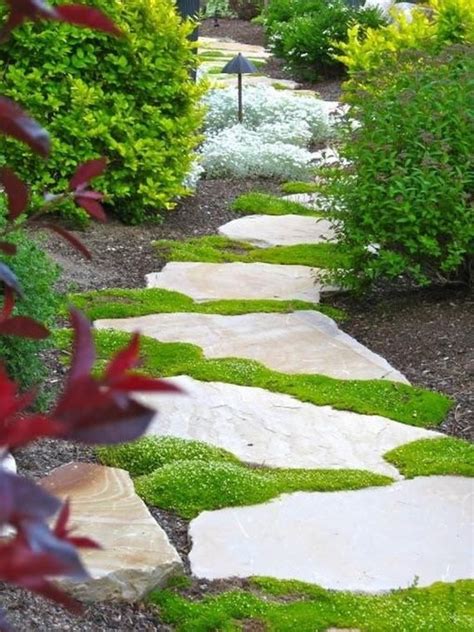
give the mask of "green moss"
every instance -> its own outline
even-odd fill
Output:
[[[385,476],[357,470],[313,470],[253,468],[244,464],[223,461],[179,460],[163,466],[149,474],[140,477],[135,480],[136,491],[147,503],[164,509],[173,511],[185,518],[192,518],[206,510],[214,510],[226,507],[259,504],[267,501],[283,493],[299,491],[333,491],[364,488],[370,486],[390,484],[393,480]]]
[[[302,244],[287,246],[280,246],[265,248],[257,248],[246,242],[235,241],[222,236],[213,235],[185,240],[158,240],[153,243],[160,255],[164,256],[167,260],[176,261],[204,262],[217,263],[242,262],[248,263],[255,262],[290,265],[303,265],[329,269],[334,268],[349,267],[349,257],[342,252],[337,244],[328,243],[308,244]]]
[[[385,485],[394,481],[388,477],[359,470],[321,470],[254,468],[241,462],[232,454],[227,451],[199,441],[187,440],[175,437],[152,437],[143,438],[130,444],[102,447],[96,450],[100,461],[106,465],[127,470],[135,479],[136,491],[146,502],[164,509],[175,511],[185,518],[192,518],[202,511],[231,506],[247,505],[264,502],[284,492],[303,491],[332,491],[361,488],[373,485]]]
[[[413,478],[417,476],[444,475],[474,476],[474,445],[456,438],[447,437],[436,439],[422,439],[403,445],[388,452],[384,457],[388,462],[392,464],[407,478]]]
[[[302,401],[320,405],[329,405],[337,409],[354,411],[363,414],[376,414],[411,425],[424,427],[435,426],[441,423],[452,405],[452,399],[442,394],[404,384],[382,380],[341,380],[320,375],[287,374],[274,371],[255,361],[237,358],[215,359],[206,359],[200,347],[186,343],[165,343],[146,337],[141,338],[142,363],[141,370],[150,375],[161,377],[187,375],[201,381],[217,381],[246,386],[260,387],[273,392],[287,393]],[[99,362],[102,366],[111,356],[129,342],[130,334],[124,332],[101,330],[94,333]],[[60,348],[69,349],[71,337],[69,330],[55,332],[56,343]]]
[[[264,625],[267,632],[321,632],[331,628],[358,629],[367,632],[469,632],[474,628],[473,599],[474,582],[467,579],[450,584],[437,583],[425,588],[410,588],[379,595],[370,595],[333,591],[295,581],[281,581],[273,579],[255,578],[249,591],[238,590],[226,592],[197,601],[188,599],[171,590],[154,591],[148,599],[159,607],[164,621],[175,626],[178,632],[241,631],[243,621],[254,620]]]
[[[258,214],[279,215],[294,214],[312,216],[321,216],[321,214],[314,210],[296,202],[285,200],[276,196],[258,192],[251,192],[240,196],[233,201],[232,206],[232,210],[245,214]]]
[[[238,459],[231,453],[203,442],[192,440],[187,440],[174,437],[167,437],[149,436],[130,443],[97,448],[98,457],[103,464],[127,470],[133,476],[139,476],[150,473],[163,466],[177,461],[228,462],[237,463]]]
[[[296,300],[218,300],[199,303],[184,294],[172,291],[156,288],[147,289],[110,289],[69,295],[70,302],[86,313],[91,320],[107,318],[121,318],[146,315],[157,313],[169,313],[186,312],[210,314],[235,315],[251,313],[287,313],[299,310],[317,310],[337,320],[343,320],[345,316],[343,311],[329,306]]]
[[[320,186],[313,182],[293,181],[295,182],[287,182],[281,185],[281,190],[286,194],[309,194],[314,193],[320,190]]]

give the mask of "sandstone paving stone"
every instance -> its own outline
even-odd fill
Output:
[[[240,52],[247,57],[258,58],[267,58],[271,56],[271,53],[267,51],[261,46],[242,43],[228,39],[217,38],[199,37],[199,48],[200,52],[214,50],[230,53],[238,54]]]
[[[303,310],[290,313],[260,313],[229,316],[214,314],[184,313],[160,314],[120,319],[105,319],[94,322],[97,329],[114,329],[132,332],[137,331],[164,342],[186,342],[199,345],[208,358],[238,357],[254,359],[273,369],[288,373],[300,373],[321,374],[342,379],[384,379],[408,383],[406,378],[392,367],[384,358],[372,352],[340,329],[332,319],[316,311]]]
[[[159,272],[146,275],[147,287],[172,290],[187,294],[197,301],[224,299],[276,299],[285,300],[298,299],[317,303],[321,293],[334,291],[335,288],[321,284],[318,280],[319,269],[305,266],[258,263],[214,263],[170,262]]]
[[[432,476],[400,481],[390,486],[342,492],[322,493],[299,492],[282,496],[270,503],[203,513],[191,523],[190,534],[193,544],[190,557],[192,571],[198,578],[215,579],[232,577],[269,576],[281,579],[296,579],[320,585],[326,588],[374,593],[414,585],[426,586],[438,581],[450,582],[474,577],[473,536],[473,501],[474,483],[472,479],[452,476]]]
[[[281,87],[283,87],[288,90],[297,90],[300,84],[292,80],[282,79],[277,80],[263,75],[255,74],[253,75],[246,75],[244,81],[244,86],[259,86],[263,85],[273,87],[277,84]],[[237,87],[238,80],[236,75],[227,75],[208,75],[208,77],[220,87],[224,88]]]
[[[400,479],[397,469],[383,459],[383,455],[391,449],[418,439],[441,437],[440,433],[410,426],[375,415],[364,415],[301,402],[286,394],[272,393],[260,388],[213,382],[205,383],[183,376],[168,380],[183,389],[185,396],[177,397],[172,394],[142,394],[139,399],[145,404],[158,411],[146,434],[161,436],[173,436],[202,441],[228,450],[247,463],[284,468],[334,469],[363,469]]]
[[[262,248],[276,246],[303,244],[325,243],[334,239],[334,232],[330,222],[325,219],[290,214],[281,216],[261,215],[249,215],[230,221],[219,228],[218,232],[231,239],[245,241]]]
[[[86,601],[99,601],[112,599],[139,600],[155,587],[163,585],[173,575],[182,571],[182,562],[175,548],[171,545],[165,532],[156,522],[141,499],[135,493],[133,484],[127,471],[86,463],[70,463],[56,469],[41,481],[42,487],[62,498],[69,498],[71,502],[71,524],[77,527],[77,534],[86,535],[102,544],[103,550],[81,550],[82,559],[91,576],[89,580],[77,583],[65,579],[60,582],[78,597]]]

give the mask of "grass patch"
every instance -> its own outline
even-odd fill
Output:
[[[350,266],[350,259],[348,255],[342,252],[338,245],[330,243],[302,244],[287,246],[280,246],[265,248],[257,248],[246,242],[235,241],[223,236],[213,235],[183,240],[158,240],[153,242],[158,252],[168,260],[177,261],[220,263],[242,262],[247,263],[257,262],[288,265],[302,265],[327,269],[346,268]]]
[[[101,447],[97,448],[96,452],[101,462],[106,465],[127,470],[133,478],[151,473],[155,470],[169,464],[180,461],[223,462],[240,463],[236,456],[227,451],[208,444],[204,442],[164,436],[148,436],[130,443]]]
[[[379,415],[411,425],[423,427],[437,426],[442,422],[453,403],[452,399],[445,395],[400,383],[381,380],[341,380],[321,375],[287,374],[272,370],[255,361],[241,358],[206,359],[200,347],[186,343],[165,343],[143,336],[141,340],[142,363],[141,369],[144,373],[158,377],[167,377],[186,375],[202,381],[213,381],[264,388],[269,391],[289,394],[304,402],[308,402],[318,405],[328,405],[341,410],[349,410],[363,414]],[[100,368],[115,353],[130,341],[130,333],[108,330],[94,331],[94,335]],[[55,332],[55,341],[58,347],[66,350],[70,348],[72,334],[68,329]]]
[[[447,475],[474,476],[474,445],[456,438],[447,437],[435,439],[423,439],[408,443],[392,450],[385,454],[384,458],[398,469],[402,475],[408,478],[413,478],[418,476],[441,475]]]
[[[326,590],[319,587],[295,581],[280,581],[268,578],[254,578],[249,591],[237,590],[226,592],[199,600],[187,599],[174,590],[153,591],[148,600],[158,606],[165,622],[174,625],[179,632],[236,631],[244,629],[242,625],[251,620],[261,623],[268,632],[321,632],[331,628],[358,629],[369,632],[469,632],[474,628],[473,599],[474,581],[463,580],[450,584],[436,583],[429,587],[403,589],[380,595],[370,595]]]
[[[235,199],[231,206],[232,210],[245,214],[257,214],[280,215],[295,214],[308,216],[321,217],[322,213],[318,212],[299,203],[283,199],[273,195],[257,192],[253,192],[244,194]]]
[[[162,313],[190,312],[207,314],[238,315],[252,313],[288,313],[300,310],[313,310],[318,311],[338,321],[344,320],[345,315],[342,310],[328,306],[299,300],[244,300],[236,299],[196,302],[190,297],[182,293],[156,288],[147,289],[110,289],[69,295],[69,299],[72,304],[86,313],[91,320],[110,318],[122,318]]]
[[[286,194],[309,194],[317,192],[321,189],[316,183],[311,182],[297,181],[287,182],[281,185],[281,190]]]
[[[107,465],[126,469],[134,476],[143,474],[134,480],[137,493],[149,504],[175,512],[185,518],[192,518],[206,510],[216,510],[224,507],[250,505],[265,502],[283,493],[298,491],[334,491],[365,488],[369,486],[386,485],[394,481],[389,477],[360,470],[326,470],[255,468],[242,463],[233,454],[202,442],[166,437],[148,437],[127,445],[106,447],[98,450],[99,459]]]

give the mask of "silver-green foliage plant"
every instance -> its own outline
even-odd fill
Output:
[[[473,74],[474,58],[472,46],[454,46],[435,56],[410,51],[386,62],[382,72],[378,69],[359,78],[358,90],[349,90],[346,95],[351,107],[343,130],[343,142],[339,152],[352,166],[333,170],[329,191],[339,208],[332,211],[335,217],[340,220],[339,239],[353,254],[353,263],[350,270],[341,271],[340,276],[347,285],[359,286],[381,277],[394,279],[404,275],[419,284],[472,281],[472,267],[474,247],[474,227],[472,207],[474,176],[472,153],[474,142]],[[360,124],[355,130],[350,118],[357,120]]]

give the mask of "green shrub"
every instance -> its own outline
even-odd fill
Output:
[[[474,16],[472,0],[431,0],[430,5],[432,11],[428,13],[422,8],[413,12],[409,18],[403,14],[397,13],[395,22],[381,28],[369,28],[365,30],[364,37],[360,37],[360,26],[356,24],[349,29],[347,41],[339,44],[342,53],[335,57],[345,65],[352,75],[357,72],[377,69],[387,61],[387,55],[396,55],[404,50],[415,49],[438,54],[447,45],[459,43],[474,43]],[[396,6],[392,9],[396,11]]]
[[[263,0],[229,0],[229,5],[232,12],[240,19],[249,21],[260,15],[263,7]]]
[[[8,235],[8,241],[14,243],[17,247],[17,253],[13,256],[7,256],[0,252],[0,261],[8,265],[18,277],[25,296],[16,302],[14,314],[32,317],[47,326],[51,326],[59,309],[60,300],[53,288],[59,274],[59,269],[24,231],[20,228]],[[11,336],[0,336],[0,356],[10,377],[19,383],[23,389],[39,386],[46,375],[47,370],[40,356],[41,351],[49,346],[49,341],[37,341]],[[0,198],[0,228],[4,225],[5,215],[5,202],[3,194]]]
[[[78,162],[106,154],[111,167],[96,186],[107,194],[112,208],[119,218],[130,223],[138,223],[164,209],[171,208],[173,198],[184,193],[182,182],[190,167],[197,138],[196,131],[200,124],[200,114],[197,105],[199,90],[189,76],[194,60],[193,46],[186,38],[193,28],[178,18],[171,0],[93,0],[88,3],[103,10],[125,31],[126,37],[118,39],[99,33],[55,22],[27,23],[15,30],[7,46],[0,47],[0,69],[3,93],[19,102],[49,129],[54,142],[51,160],[43,161],[18,142],[1,139],[0,164],[7,163],[32,184],[33,191],[37,196],[47,189],[63,189]],[[0,20],[5,18],[6,4],[0,3]],[[33,66],[29,61],[33,58],[41,60],[41,64]],[[67,211],[76,216],[79,212],[71,207]]]
[[[379,11],[373,8],[363,9],[348,6],[341,0],[334,0],[330,2],[326,0],[272,0],[266,12],[266,33],[270,47],[275,54],[285,60],[288,67],[303,78],[312,79],[325,75],[343,74],[344,65],[333,57],[338,50],[334,42],[346,41],[348,28],[352,24],[359,25],[358,37],[362,37],[367,26],[376,28],[386,22]]]
[[[472,85],[474,59],[472,46],[456,46],[435,57],[413,53],[406,53],[379,71],[366,74],[358,90],[352,90],[346,97],[350,105],[349,116],[357,119],[360,125],[354,130],[349,118],[342,130],[344,141],[340,149],[341,156],[351,162],[351,167],[334,171],[327,193],[334,196],[333,215],[342,221],[339,231],[339,240],[353,255],[352,270],[340,271],[340,279],[348,286],[359,286],[380,277],[395,278],[403,274],[420,284],[427,284],[433,281],[469,281],[473,250],[474,227],[471,203],[473,187],[472,150],[474,144]]]

